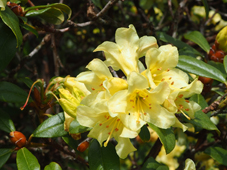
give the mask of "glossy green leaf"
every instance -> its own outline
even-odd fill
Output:
[[[7,0],[0,0],[0,10],[3,11],[5,10],[5,5],[6,7]]]
[[[150,123],[147,124],[156,132],[160,139],[160,140],[164,147],[167,155],[169,153],[174,149],[176,141],[174,133],[172,129],[163,129],[159,128],[154,125]]]
[[[44,20],[49,23],[57,25],[61,24],[64,20],[64,16],[60,9],[52,7],[47,7],[49,8],[46,8],[38,10],[34,9],[27,12],[25,16],[30,17],[38,17]]]
[[[154,158],[150,157],[145,163],[141,170],[169,170],[168,166],[162,164],[157,162]]]
[[[4,70],[7,65],[8,65],[15,55],[17,48],[16,50],[17,41],[15,36],[9,27],[3,23],[3,22],[0,18],[0,38],[1,36],[0,41],[0,72]]]
[[[93,140],[90,145],[89,147],[88,158],[90,170],[119,170],[120,168],[120,161],[115,149],[113,145],[109,142],[107,146],[108,147],[101,147],[97,140]]]
[[[102,5],[101,0],[92,0],[92,2],[93,2],[95,6],[100,7],[98,8],[102,9]]]
[[[60,10],[68,15],[68,19],[70,19],[72,12],[70,7],[64,4],[60,3],[57,3],[53,4],[48,5],[55,8],[56,8]]]
[[[49,165],[45,166],[44,170],[62,170],[62,169],[59,164],[58,164],[55,162],[51,162]]]
[[[207,61],[207,65],[208,64],[214,67],[219,70],[219,71],[223,73],[223,76],[224,74],[226,78],[227,77],[226,70],[225,72],[224,64],[219,62],[209,61]]]
[[[185,38],[195,43],[201,47],[204,51],[208,53],[210,49],[210,46],[207,41],[205,37],[198,31],[195,31],[188,33],[184,35],[184,39]]]
[[[20,24],[23,28],[31,32],[38,38],[38,33],[36,29],[32,26],[28,24]]]
[[[141,130],[139,134],[140,138],[144,141],[149,141],[150,139],[150,133],[146,125],[144,125],[141,129]]]
[[[78,140],[74,140],[69,134],[62,137],[62,138],[66,144],[70,146],[70,147],[76,151],[79,143]]]
[[[208,77],[224,83],[226,82],[226,78],[224,74],[214,67],[200,60],[198,60],[192,57],[186,56],[181,55],[180,57],[179,55],[179,61],[177,67],[187,72],[191,73],[204,77]]]
[[[8,133],[9,133],[16,130],[13,122],[10,118],[8,113],[7,113],[1,109],[0,110],[0,130],[4,131]]]
[[[205,8],[206,15],[206,19],[208,19],[209,13],[209,8],[207,0],[202,0],[203,4]]]
[[[179,52],[180,55],[187,54],[191,56],[194,56],[195,57],[199,55],[199,56],[203,56],[202,54],[187,44],[181,41],[170,36],[163,32],[158,32],[158,38],[163,41],[167,43],[170,43],[176,46],[177,48],[178,46]]]
[[[80,125],[78,121],[76,119],[72,121],[70,125],[69,132],[72,134],[82,133],[87,131],[91,130],[91,128]]]
[[[13,151],[12,149],[1,148],[0,151],[0,168],[6,163],[10,156]]]
[[[204,129],[211,130],[215,130],[219,132],[218,128],[217,128],[207,115],[200,110],[201,111],[197,111],[195,114],[195,118],[194,119],[188,120],[188,122],[196,126],[200,127]]]
[[[25,103],[26,100],[28,95],[25,91],[16,85],[8,82],[3,81],[1,82],[0,83],[0,92],[1,90],[0,97],[0,101],[16,103]]]
[[[28,149],[24,147],[25,148],[20,149],[17,153],[16,161],[18,170],[40,170],[40,166],[37,159],[36,158]]]
[[[201,109],[205,109],[203,108],[208,107],[208,105],[206,101],[202,95],[200,94],[197,94],[193,95],[190,99],[190,101],[193,101],[197,103],[201,106]]]
[[[16,37],[17,41],[17,47],[20,47],[21,43],[22,45],[23,38],[19,25],[19,20],[17,16],[6,6],[6,7],[5,11],[0,11],[0,17],[1,17],[3,22],[10,28]]]
[[[72,12],[69,6],[66,5],[61,3],[56,3],[52,4],[39,6],[37,6],[26,8],[25,12],[30,12],[31,10],[40,9],[38,10],[42,9],[49,8],[49,7],[56,8],[60,10],[68,15],[68,20],[71,16]]]
[[[37,128],[33,133],[34,136],[32,137],[39,137],[48,138],[57,137],[61,137],[67,134],[67,133],[64,129],[64,113],[59,113],[55,115],[50,117],[37,127]]]
[[[223,62],[225,71],[227,74],[227,54],[224,58]]]
[[[226,162],[227,158],[227,150],[217,146],[215,147],[208,147],[205,151],[205,153],[209,155],[215,160],[221,164],[227,166],[227,160]]]

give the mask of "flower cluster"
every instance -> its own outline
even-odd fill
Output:
[[[144,36],[139,38],[133,25],[130,25],[129,28],[121,28],[117,29],[115,36],[116,43],[110,42],[105,42],[98,46],[94,51],[103,51],[107,60],[94,59],[86,67],[89,71],[80,73],[75,79],[75,82],[79,82],[84,84],[89,92],[79,103],[74,98],[75,94],[69,96],[64,94],[63,90],[60,89],[61,97],[67,104],[65,108],[62,103],[64,111],[72,117],[76,118],[81,125],[93,128],[87,136],[97,139],[101,145],[107,146],[108,142],[113,138],[119,143],[116,146],[116,151],[120,158],[125,158],[131,152],[136,150],[130,141],[130,138],[135,138],[140,131],[141,127],[148,123],[150,123],[160,128],[166,129],[172,127],[179,127],[186,131],[187,127],[176,118],[175,114],[179,113],[190,119],[194,119],[194,112],[201,108],[197,103],[188,100],[190,96],[201,93],[203,85],[196,77],[189,85],[189,78],[186,73],[176,68],[178,61],[178,52],[177,48],[171,45],[165,45],[158,47],[156,39],[151,36]],[[125,76],[119,77],[110,72],[109,65],[116,71],[121,70]],[[145,55],[145,64],[138,60]],[[77,84],[75,89],[66,89],[69,91],[75,91]],[[76,106],[74,103],[78,103]]]

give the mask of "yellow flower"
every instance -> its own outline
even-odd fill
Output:
[[[127,76],[130,72],[134,71],[139,72],[139,65],[138,67],[139,58],[145,55],[146,52],[151,48],[157,48],[158,46],[155,38],[151,36],[144,36],[140,38],[138,36],[134,26],[129,24],[129,28],[118,28],[115,35],[115,39],[116,43],[111,42],[107,41],[98,46],[94,51],[94,52],[99,51],[103,51],[105,55],[106,59],[105,63],[109,66],[113,67],[114,70],[118,70],[121,69],[124,73]]]
[[[146,54],[145,58],[147,69],[142,74],[147,76],[148,80],[149,80],[150,86],[153,89],[160,84],[160,83],[164,81],[168,83],[169,84],[171,88],[180,88],[188,85],[188,83],[189,79],[186,73],[180,70],[175,68],[177,66],[178,60],[179,57],[177,48],[171,45],[164,45],[158,48],[153,48],[149,50]]]
[[[216,38],[216,39],[219,44],[219,49],[223,50],[226,54],[227,52],[227,26],[223,28],[218,34]]]
[[[162,106],[163,103],[167,98],[170,92],[170,87],[169,89],[168,83],[164,82],[160,83],[155,89],[149,89],[149,85],[147,79],[142,75],[136,72],[131,72],[128,77],[128,90],[123,90],[118,92],[111,97],[108,103],[109,110],[113,113],[128,113],[121,115],[126,118],[122,120],[126,127],[130,128],[130,129],[135,131],[139,129],[148,122],[153,124],[158,127],[165,129],[171,127],[175,122],[176,117],[175,117],[174,113],[169,111]]]
[[[163,145],[161,149],[161,150],[156,158],[156,161],[160,162],[158,163],[163,163],[167,165],[168,165],[169,169],[172,170],[176,170],[179,165],[177,159],[178,156],[179,158],[181,154],[182,154],[186,147],[185,145],[180,146],[176,144],[175,148],[168,154],[166,154],[164,147]]]
[[[120,90],[126,89],[128,85],[127,86],[127,82],[123,79],[115,77],[112,76],[108,68],[104,62],[99,59],[94,59],[85,67],[92,71],[89,71],[83,72],[77,76],[76,80],[85,84],[87,88],[90,92],[97,92],[104,91],[108,92],[105,94],[110,97],[112,95],[116,92]]]
[[[129,153],[134,151],[136,150],[132,144],[131,143],[129,138],[134,138],[138,135],[138,131],[133,131],[125,127],[123,123],[122,124],[122,119],[124,119],[121,114],[113,114],[108,110],[107,103],[108,100],[106,100],[104,91],[99,92],[101,93],[93,93],[88,96],[82,101],[82,105],[78,106],[77,115],[77,119],[80,124],[87,127],[91,127],[93,129],[89,132],[88,137],[96,138],[99,142],[101,146],[104,141],[104,147],[106,147],[111,138],[114,138],[118,143],[115,148],[116,148],[116,151],[120,158],[126,158]]]

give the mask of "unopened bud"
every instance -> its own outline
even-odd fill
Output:
[[[227,52],[227,26],[223,28],[218,34],[216,38],[217,42],[219,45],[219,50],[221,50],[225,52],[226,54]]]

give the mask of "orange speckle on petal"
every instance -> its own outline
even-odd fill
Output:
[[[185,111],[189,111],[189,108],[186,108]]]
[[[173,79],[171,78],[173,77],[169,77],[169,80]]]
[[[110,126],[108,125],[105,127],[108,128]]]
[[[168,68],[167,71],[168,72],[171,70]]]
[[[184,100],[188,103],[189,103],[189,100]]]
[[[116,128],[115,127],[115,131],[118,131],[120,129]]]
[[[152,107],[149,107],[150,110]]]
[[[166,80],[164,79],[164,78],[160,80],[162,81]]]
[[[103,124],[101,123],[98,125],[101,126]]]
[[[145,116],[147,113],[144,113]]]
[[[156,70],[160,71],[162,70],[162,67],[161,67]]]
[[[174,80],[171,84],[172,86],[174,84]]]
[[[120,121],[120,119],[117,119],[117,121]]]
[[[95,88],[90,88],[93,90],[95,90]]]
[[[102,83],[98,86],[102,86],[103,84]]]
[[[179,95],[179,98],[182,98],[183,96],[183,94]]]

